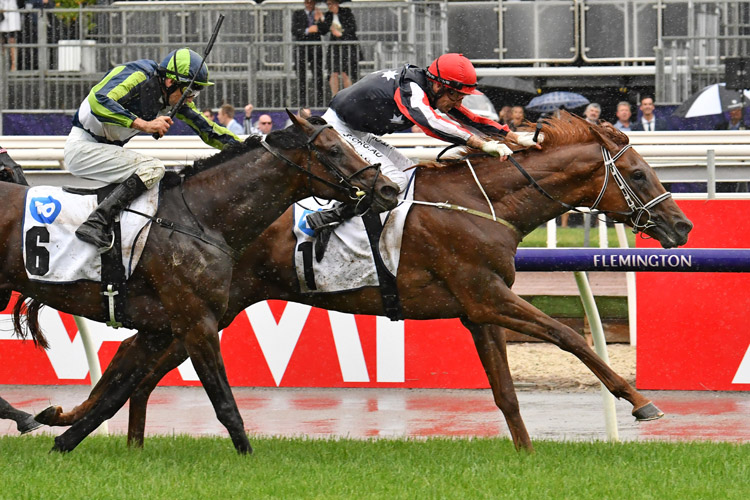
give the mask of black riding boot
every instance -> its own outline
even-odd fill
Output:
[[[81,240],[97,247],[99,253],[104,253],[111,249],[114,239],[110,227],[115,215],[120,212],[139,196],[147,190],[146,186],[136,174],[132,174],[126,181],[119,185],[103,200],[89,217],[75,232],[76,236]]]
[[[22,185],[28,186],[28,183],[23,172],[22,168],[11,158],[7,152],[3,151],[0,154],[0,166],[6,167],[10,168],[13,172],[15,177],[12,181]]]
[[[2,398],[0,398],[0,418],[5,419],[10,419],[15,421],[19,432],[23,434],[30,432],[40,427],[42,424],[34,420],[33,416],[15,408]]]
[[[332,209],[314,212],[307,215],[306,219],[308,227],[314,230],[315,244],[314,251],[317,262],[321,262],[324,254],[332,232],[335,227],[345,221],[355,216],[355,206],[341,203],[340,203]]]

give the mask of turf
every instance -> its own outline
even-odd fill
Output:
[[[535,454],[516,453],[508,439],[348,440],[315,440],[300,438],[251,438],[256,452],[250,456],[237,456],[227,438],[149,437],[144,450],[128,450],[123,436],[91,436],[70,454],[47,453],[53,441],[50,436],[0,437],[0,499],[254,499],[258,498],[383,499],[481,498],[508,499],[746,499],[750,494],[750,444],[708,443],[627,443],[623,444],[537,441]]]
[[[585,240],[584,228],[580,227],[557,227],[557,247],[583,247]],[[536,229],[524,238],[519,246],[524,247],[547,247],[547,234],[546,225]],[[610,226],[608,229],[608,246],[611,248],[619,248],[619,244],[615,228]],[[591,228],[589,235],[589,247],[599,248],[598,228]],[[628,246],[632,249],[635,245],[635,236],[630,229],[626,229],[626,234],[628,241]]]

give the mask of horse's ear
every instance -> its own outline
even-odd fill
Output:
[[[605,133],[605,129],[601,126],[589,125],[590,130],[599,143],[603,145],[607,150],[612,151],[619,149],[613,140]]]
[[[294,114],[287,108],[285,109],[290,119],[295,126],[299,128],[309,136],[314,132],[314,128],[306,119],[298,117]]]

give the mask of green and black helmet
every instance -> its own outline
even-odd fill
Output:
[[[195,75],[194,85],[205,86],[214,85],[209,80],[209,75],[208,70],[200,55],[193,51],[187,48],[181,48],[169,53],[159,65],[165,76],[183,84],[189,84]]]

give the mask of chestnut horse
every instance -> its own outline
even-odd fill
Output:
[[[575,331],[541,312],[510,290],[515,278],[514,255],[521,239],[538,226],[568,210],[568,206],[596,206],[614,219],[659,240],[665,248],[683,245],[692,226],[662,186],[651,167],[628,144],[628,137],[607,123],[596,127],[573,115],[563,112],[559,118],[549,118],[544,125],[544,149],[520,151],[513,155],[539,186],[539,190],[510,163],[484,156],[470,160],[501,224],[491,219],[487,202],[464,161],[443,162],[445,168],[417,170],[414,199],[418,201],[406,218],[397,280],[404,316],[409,319],[460,318],[473,337],[481,361],[488,376],[496,404],[504,414],[516,449],[534,450],[522,419],[506,357],[506,329],[548,341],[571,353],[584,362],[617,398],[624,398],[633,405],[633,415],[640,420],[657,419],[664,414],[606,365]],[[263,299],[282,299],[349,313],[384,315],[379,289],[372,287],[341,294],[301,294],[292,262],[296,243],[291,230],[293,212],[289,210],[248,247],[233,271],[229,308],[219,324],[225,328],[241,310]],[[143,445],[147,398],[160,379],[188,356],[177,340],[156,368],[131,396],[128,443]],[[50,425],[68,425],[85,416],[117,373],[113,369],[129,349],[130,339],[124,341],[103,377],[87,401],[66,414],[58,407],[51,407],[35,418]],[[439,210],[422,202],[445,201],[485,213],[483,218],[461,211]]]
[[[118,380],[85,417],[55,439],[53,450],[70,451],[83,439],[122,407],[133,390],[152,369],[163,351],[178,337],[192,360],[219,419],[226,427],[237,451],[243,454],[252,450],[227,379],[219,347],[218,323],[226,313],[235,259],[242,255],[254,239],[295,201],[313,194],[347,201],[358,200],[378,211],[396,207],[398,187],[380,174],[379,169],[366,163],[330,126],[292,117],[295,126],[270,134],[265,141],[252,137],[184,170],[181,181],[164,191],[138,266],[128,282],[127,303],[122,320],[123,326],[139,330],[119,367]],[[98,282],[81,282],[62,284],[42,283],[28,279],[21,253],[23,210],[5,210],[0,218],[0,291],[16,290],[30,299],[29,311],[37,311],[41,302],[58,310],[102,322],[109,319],[108,307]],[[14,184],[0,183],[0,196],[9,207],[23,207],[27,188]],[[46,341],[32,313],[27,324],[34,342],[45,347]],[[17,316],[24,302],[18,301],[14,321],[18,335],[25,336]]]

